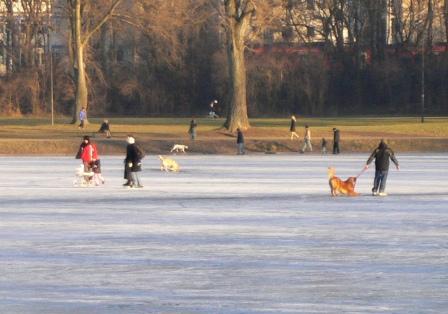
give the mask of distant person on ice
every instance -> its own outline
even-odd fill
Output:
[[[295,136],[298,140],[300,138],[296,132],[296,118],[293,114],[291,117],[290,126],[290,131],[291,135],[290,139],[293,140]]]
[[[143,186],[140,181],[138,173],[142,170],[141,166],[141,162],[144,156],[143,151],[136,145],[134,137],[129,135],[126,140],[128,145],[127,146],[126,152],[125,165],[129,171],[129,186],[132,188],[142,188]]]
[[[238,127],[237,129],[237,155],[243,155],[245,154],[244,141],[244,137],[242,132]]]
[[[301,148],[301,153],[304,153],[306,149],[309,149],[310,152],[312,152],[311,137],[311,133],[310,129],[308,125],[305,125],[304,143],[302,149]]]
[[[85,108],[83,107],[82,107],[80,112],[79,113],[79,117],[80,123],[78,128],[81,129],[83,129],[85,126],[85,124],[87,120],[87,113]]]
[[[109,122],[106,118],[102,123],[98,132],[99,133],[105,133],[106,137],[109,138],[111,137],[110,126]]]
[[[82,160],[84,167],[84,172],[88,173],[92,172],[92,168],[94,159],[94,147],[91,142],[89,136],[84,136],[83,141],[83,142],[80,147],[80,159]],[[85,181],[88,182],[93,178],[91,176],[85,176]]]
[[[339,144],[340,138],[340,133],[339,129],[335,128],[333,128],[333,154],[339,154],[340,152]]]
[[[399,169],[399,163],[395,157],[394,153],[386,144],[382,139],[378,146],[372,153],[367,161],[365,166],[365,170],[367,170],[371,162],[375,159],[375,172],[374,185],[372,189],[372,194],[375,196],[386,196],[385,190],[389,167],[389,159],[391,159],[395,165],[398,171]]]
[[[105,181],[102,175],[101,170],[101,160],[100,162],[97,146],[93,143],[91,141],[89,136],[84,136],[83,141],[80,146],[78,152],[76,156],[77,159],[81,159],[83,163],[84,167],[84,172],[88,173],[92,172],[94,173],[93,178],[95,185],[99,185],[100,183],[104,184]],[[92,180],[92,176],[85,176],[85,181],[88,182]]]

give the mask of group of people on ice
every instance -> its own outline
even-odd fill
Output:
[[[384,140],[381,140],[378,146],[369,157],[363,170],[364,171],[368,169],[370,164],[375,160],[375,173],[374,182],[372,190],[372,195],[377,196],[383,196],[387,195],[385,191],[389,168],[391,159],[399,171],[399,164],[391,148],[388,147]],[[83,140],[79,148],[76,158],[81,159],[84,167],[84,178],[88,186],[91,183],[95,185],[104,184],[105,181],[101,173],[101,163],[99,157],[97,146],[91,141],[89,136],[84,136]],[[124,162],[124,178],[127,181],[122,185],[134,188],[142,188],[143,186],[138,173],[142,171],[142,160],[145,155],[139,146],[135,143],[135,139],[132,135],[128,135],[126,139],[127,144],[126,151],[126,156]],[[244,150],[243,145],[238,145],[238,154],[244,154]],[[244,141],[240,130],[238,130],[238,142]]]
[[[75,158],[81,160],[83,164],[83,174],[82,172],[83,181],[81,185],[89,186],[90,185],[97,185],[104,184],[105,180],[101,172],[101,163],[96,144],[92,142],[89,136],[84,136]],[[142,188],[143,186],[141,183],[140,178],[138,173],[142,170],[142,166],[141,162],[144,157],[144,152],[135,144],[135,139],[132,135],[128,135],[126,139],[127,144],[126,155],[124,162],[124,178],[127,180],[124,186],[128,186],[134,188]]]

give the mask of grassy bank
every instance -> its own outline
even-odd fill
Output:
[[[0,118],[0,154],[74,154],[83,134],[95,137],[102,154],[123,154],[125,145],[124,137],[131,132],[149,153],[166,153],[175,142],[190,145],[190,152],[231,154],[235,152],[235,137],[221,127],[225,120],[220,119],[198,118],[198,138],[194,143],[189,140],[187,132],[190,118],[109,118],[113,138],[107,139],[96,133],[102,120],[93,118],[84,130],[78,130],[77,126],[69,124],[69,119],[65,118],[56,119],[54,127],[49,124],[49,119],[41,118],[24,118],[20,119]],[[311,127],[314,147],[319,148],[321,138],[325,137],[331,147],[332,141],[332,127],[341,129],[341,144],[343,152],[366,152],[371,150],[381,138],[386,139],[396,151],[429,151],[444,152],[448,151],[448,118],[427,118],[423,125],[416,117],[380,118],[298,118],[297,130],[300,136],[305,123]],[[289,141],[289,119],[251,119],[251,129],[245,132],[246,146],[250,152],[264,152],[270,149],[280,152],[297,152],[301,141]]]

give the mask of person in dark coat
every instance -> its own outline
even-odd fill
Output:
[[[195,120],[196,119],[192,119],[190,122],[190,126],[188,132],[190,135],[191,140],[195,140],[196,136],[196,130],[197,124]]]
[[[385,190],[388,173],[390,163],[388,159],[392,160],[398,171],[399,169],[399,163],[395,157],[394,153],[386,144],[383,139],[381,140],[378,147],[373,151],[366,163],[365,170],[368,169],[370,163],[375,159],[375,172],[374,185],[372,189],[372,195],[386,196]]]
[[[340,152],[339,142],[340,140],[340,133],[339,129],[335,128],[333,128],[333,136],[334,134],[333,143],[333,154],[339,154]]]
[[[244,137],[242,132],[238,127],[237,129],[237,155],[243,155],[245,154],[244,141]]]
[[[321,150],[322,154],[327,154],[327,140],[324,138],[322,138],[321,145]]]
[[[138,188],[142,188],[143,186],[140,181],[138,173],[142,170],[141,165],[141,161],[143,157],[143,153],[139,147],[135,144],[135,140],[133,136],[128,136],[126,142],[127,140],[128,146],[127,144],[125,163],[129,173],[128,178],[130,187]]]
[[[290,139],[293,140],[295,136],[298,140],[300,138],[296,132],[296,118],[293,114],[291,117],[290,126],[290,131],[291,135]]]

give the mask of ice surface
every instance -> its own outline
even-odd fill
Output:
[[[102,164],[106,184],[100,187],[86,188],[73,187],[72,183],[79,161],[65,157],[0,157],[2,176],[0,187],[0,313],[312,313],[448,313],[448,155],[397,155],[402,169],[398,172],[391,167],[387,188],[390,195],[385,198],[369,196],[374,171],[370,169],[359,179],[357,190],[364,194],[358,198],[330,197],[326,169],[333,165],[341,178],[359,174],[368,155],[286,155],[211,156],[174,156],[183,169],[181,173],[162,173],[156,156],[147,156],[141,175],[145,188],[132,190],[122,187],[123,159],[116,157],[103,157]]]

